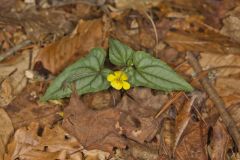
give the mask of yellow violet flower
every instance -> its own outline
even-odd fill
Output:
[[[122,89],[122,88],[126,90],[128,90],[130,88],[130,84],[127,82],[128,78],[127,74],[122,71],[116,71],[112,74],[109,74],[107,77],[107,79],[110,83],[112,87],[118,90]]]

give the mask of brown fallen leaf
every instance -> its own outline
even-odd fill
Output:
[[[238,42],[240,42],[240,28],[239,26],[240,22],[239,15],[240,11],[240,7],[238,5],[234,10],[229,12],[229,13],[225,14],[227,15],[223,20],[223,26],[221,30],[221,34],[222,32],[223,34],[228,36],[232,38]]]
[[[151,118],[137,117],[132,116],[123,113],[121,116],[119,123],[120,127],[122,131],[121,133],[131,140],[134,140],[142,144],[145,142],[150,142],[155,136],[159,128],[159,127],[161,120],[162,119],[156,119],[152,117]]]
[[[0,3],[1,3],[0,10],[1,11],[7,11],[11,9],[14,5],[16,0],[1,0]]]
[[[97,47],[106,47],[108,40],[108,36],[109,27],[110,27],[108,23],[109,22],[104,19],[99,18],[101,19],[85,20],[87,21],[81,20],[80,20],[78,25],[75,30],[72,34],[71,36],[67,36],[47,46],[40,50],[35,60],[35,63],[39,62],[38,61],[42,62],[43,66],[48,70],[54,74],[58,73],[62,70],[68,65],[87,54],[92,48]]]
[[[218,33],[204,34],[200,32],[198,34],[197,32],[193,33],[184,32],[178,31],[180,32],[167,32],[165,41],[172,47],[176,49],[181,52],[191,51],[196,52],[214,53],[217,54],[239,54],[239,50],[238,45],[236,42],[230,40],[229,38],[222,35]]]
[[[176,158],[176,160],[183,160],[190,159],[199,160],[203,160],[208,159],[207,156],[206,150],[205,150],[207,142],[207,134],[208,128],[204,127],[200,124],[203,122],[193,122],[192,120],[190,121],[185,133],[185,134],[182,138],[182,140],[176,149],[176,154],[175,152]]]
[[[154,149],[144,145],[139,144],[135,142],[131,142],[129,145],[129,151],[133,158],[134,157],[135,159],[148,160],[165,160],[163,159],[159,159],[160,157],[157,149],[156,148]]]
[[[210,79],[215,81],[215,86],[218,92],[221,96],[225,96],[232,95],[240,94],[238,87],[235,87],[240,85],[239,81],[240,69],[240,55],[236,55],[230,54],[226,55],[206,54],[202,53],[201,56],[200,62],[203,67],[207,70],[208,70],[208,74]]]
[[[13,133],[14,132],[14,128],[13,128],[11,120],[8,115],[4,110],[5,109],[0,108],[0,120],[1,118],[0,124],[1,128],[0,129],[0,160],[4,160],[3,158],[6,151],[6,146],[10,137]]]
[[[110,155],[109,153],[99,150],[92,150],[86,151],[88,150],[83,150],[83,152],[86,158],[84,159],[87,160],[107,160],[107,159]]]
[[[212,53],[225,55],[226,54],[235,54],[239,55],[239,50],[238,43],[227,36],[226,36],[222,34],[217,30],[206,24],[201,19],[197,19],[194,17],[189,16],[183,19],[175,20],[173,24],[172,22],[172,27],[169,32],[165,35],[165,37],[164,41],[172,47],[176,49],[181,52],[191,51],[196,52]]]
[[[117,8],[120,9],[133,9],[141,11],[143,11],[147,10],[147,9],[158,5],[162,0],[147,0],[149,1],[141,0],[136,1],[134,0],[116,0],[115,3]]]
[[[230,137],[226,128],[222,123],[218,120],[215,125],[214,127],[213,125],[213,130],[211,142],[210,147],[211,147],[210,154],[211,159],[216,160],[225,160],[226,158],[227,151],[230,149],[231,141],[231,137]]]
[[[91,93],[83,95],[83,101],[85,105],[93,109],[97,109],[98,110],[113,107],[111,106],[116,106],[120,100],[120,92],[115,90],[105,90],[107,91],[102,91],[94,93]]]
[[[7,106],[6,107],[6,112],[9,114],[13,124],[14,128],[17,128],[28,125],[32,122],[40,122],[42,125],[47,124],[51,124],[58,120],[60,118],[59,117],[56,113],[61,111],[60,106],[47,104],[43,105],[38,105],[36,102],[36,97],[34,97],[34,94],[38,95],[37,94],[38,86],[29,86],[23,90],[21,94],[20,94]]]
[[[233,100],[231,105],[230,105],[228,110],[231,115],[233,118],[237,126],[240,127],[240,118],[239,113],[240,115],[240,108],[239,110],[240,104],[239,100],[240,96],[239,96],[235,98],[238,98]]]
[[[221,23],[222,18],[225,17],[226,12],[231,9],[236,5],[236,1],[234,0],[211,1],[205,0],[197,0],[199,1],[191,0],[172,0],[170,1],[164,1],[159,5],[161,10],[167,17],[178,18],[182,18],[192,16],[198,17],[199,19],[201,16],[203,21],[207,24],[215,28],[220,28],[222,24]]]
[[[152,90],[148,88],[134,87],[136,88],[134,88],[127,93],[135,100],[135,101],[143,106],[143,108],[147,108],[149,110],[153,109],[155,113],[152,114],[154,114],[161,109],[162,106],[167,102],[168,98],[167,94],[159,93],[154,94]],[[146,115],[146,111],[144,114]]]
[[[12,87],[8,78],[2,81],[4,82],[1,83],[0,90],[0,106],[4,106],[9,104],[13,99],[14,97],[12,91],[13,93],[13,91]]]
[[[6,105],[10,103],[17,94],[21,92],[24,87],[25,87],[27,83],[27,79],[25,76],[25,71],[30,68],[29,67],[31,63],[30,56],[30,52],[29,50],[25,50],[20,54],[13,57],[1,63],[0,64],[0,82],[2,82],[0,90],[2,91],[1,95],[0,97],[5,97],[4,99],[0,98],[0,102],[1,105]],[[36,49],[33,53],[33,57],[35,57],[35,51],[37,51]],[[12,91],[10,91],[10,88],[12,88]],[[3,95],[3,94],[7,94],[8,95]]]
[[[191,110],[193,106],[195,99],[196,101],[197,96],[196,95],[192,95],[194,96],[190,99],[192,100],[187,101],[182,108],[178,114],[176,118],[176,122],[175,127],[176,125],[175,132],[175,143],[173,151],[175,152],[175,150],[177,146],[180,142],[180,140],[184,132],[187,127],[189,122],[191,119]]]
[[[63,130],[60,126],[56,126],[52,128],[48,127],[41,128],[38,123],[33,123],[27,128],[23,127],[18,129],[15,133],[13,139],[8,146],[8,152],[5,156],[6,160],[14,159],[25,160],[51,160],[56,159],[67,160],[68,158],[72,160],[82,160],[82,155],[81,151],[83,148],[75,138],[71,136]]]
[[[120,117],[119,124],[122,130],[122,134],[123,134],[127,137],[136,141],[140,143],[144,143],[145,141],[149,142],[153,139],[157,132],[162,118],[163,117],[156,119],[154,117],[158,109],[162,105],[161,103],[157,104],[162,97],[161,95],[156,96],[156,97],[150,94],[149,96],[150,98],[151,97],[153,101],[155,98],[155,101],[143,103],[140,102],[145,98],[141,97],[147,92],[143,89],[139,89],[136,91],[132,91],[136,93],[139,92],[141,93],[135,94],[135,98],[136,98],[140,101],[136,101],[126,95],[124,96],[117,106],[117,108],[123,112]],[[149,97],[144,97],[147,99]]]
[[[159,134],[160,147],[159,152],[163,154],[161,155],[167,155],[165,156],[171,157],[173,155],[173,151],[175,142],[175,124],[176,124],[174,119],[172,118],[164,118],[163,121],[161,128],[160,136]]]
[[[28,37],[28,39],[30,39],[33,41],[42,41],[48,36],[52,33],[55,37],[60,37],[67,33],[68,33],[74,28],[72,23],[70,22],[72,21],[67,21],[66,18],[71,16],[67,12],[56,10],[38,10],[38,11],[27,9],[24,10],[24,7],[18,7],[18,5],[12,7],[12,10],[16,10],[11,12],[8,11],[0,12],[0,21],[10,25],[15,25],[22,26]],[[21,3],[19,0],[17,3]],[[18,10],[18,12],[15,11]]]
[[[156,52],[160,52],[161,50],[164,46],[164,44],[160,42],[156,47],[156,34],[153,29],[152,25],[147,18],[144,19],[140,13],[133,12],[129,12],[128,15],[124,16],[120,15],[120,17],[116,19],[114,24],[113,22],[113,30],[111,31],[111,35],[115,38],[128,45],[136,50],[146,50],[151,53],[153,52],[153,47]],[[171,26],[172,22],[167,19],[163,19],[162,21],[156,21],[155,24],[159,40],[162,39]]]
[[[120,113],[118,110],[111,108],[97,111],[88,108],[79,98],[77,94],[73,94],[70,100],[68,107],[64,110],[65,115],[64,117],[63,126],[70,134],[75,136],[86,149],[97,149],[102,150],[108,152],[112,152],[113,147],[125,148],[126,144],[125,140],[118,133],[119,130],[115,128],[120,117]]]

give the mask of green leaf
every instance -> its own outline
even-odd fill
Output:
[[[46,101],[50,99],[58,99],[66,97],[69,97],[72,92],[71,88],[71,84],[75,84],[78,94],[80,95],[85,93],[94,92],[100,91],[109,88],[109,84],[106,79],[107,75],[112,71],[106,68],[103,68],[106,55],[105,51],[100,48],[96,48],[91,50],[89,54],[86,57],[79,60],[70,66],[68,67],[57,77],[55,79],[50,85],[45,94],[40,100],[42,101]]]
[[[133,62],[134,66],[130,67],[129,67],[124,71],[128,74],[130,83],[135,86],[143,86],[158,90],[169,91],[177,90],[192,91],[193,89],[189,83],[188,83],[164,62],[151,56],[151,55],[142,51],[137,51],[133,56]]]
[[[123,44],[117,40],[111,39],[109,41],[109,47],[110,45],[109,52],[109,58],[112,64],[114,64],[118,66],[124,67],[130,65],[132,62],[132,57],[134,53],[134,52],[131,48],[126,45]]]

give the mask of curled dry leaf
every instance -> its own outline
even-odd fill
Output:
[[[117,108],[123,112],[121,115],[119,122],[123,134],[127,137],[136,141],[140,143],[144,143],[145,141],[150,142],[155,136],[158,130],[162,117],[158,119],[153,118],[155,115],[159,110],[160,109],[167,99],[166,95],[159,94],[155,95],[154,96],[150,89],[144,88],[136,88],[131,90],[127,93],[131,96],[131,98],[127,95],[124,96],[117,106]]]
[[[58,73],[68,65],[87,54],[92,48],[97,47],[106,47],[108,40],[107,36],[109,28],[109,24],[102,19],[95,19],[93,20],[80,20],[80,21],[74,32],[73,32],[71,36],[64,37],[61,39],[45,47],[39,51],[38,55],[35,60],[35,62],[36,62],[40,61],[46,69],[50,71],[54,74]]]
[[[120,116],[120,111],[111,108],[97,111],[89,108],[81,101],[75,92],[70,99],[70,103],[64,112],[65,114],[63,123],[63,127],[71,134],[75,136],[86,149],[98,149],[109,152],[112,152],[113,147],[125,148],[126,143],[124,139],[118,134],[118,130],[116,128],[117,122]]]
[[[231,143],[231,137],[230,137],[226,128],[223,123],[222,123],[218,120],[214,127],[213,125],[213,130],[211,142],[211,146],[210,155],[211,159],[216,160],[225,160],[226,158],[227,151],[229,150]]]
[[[59,116],[55,114],[60,111],[60,106],[47,104],[42,105],[38,105],[35,101],[36,101],[35,97],[32,95],[33,93],[37,94],[36,91],[38,90],[38,86],[29,86],[23,90],[21,94],[20,94],[7,106],[6,107],[6,111],[10,116],[13,123],[14,128],[18,128],[23,126],[28,125],[32,122],[39,122],[42,124],[51,124],[55,122],[55,121],[59,119]]]
[[[8,152],[5,156],[5,159],[9,159],[30,160],[51,160],[56,159],[67,160],[68,158],[74,160],[82,160],[82,152],[81,154],[82,147],[76,139],[67,133],[59,126],[55,126],[54,128],[46,127],[42,128],[36,123],[32,123],[28,128],[23,127],[18,129],[15,133],[13,139],[8,146]]]
[[[3,160],[4,155],[6,151],[5,148],[7,144],[10,137],[14,131],[11,120],[10,119],[8,115],[5,111],[5,110],[1,108],[0,111],[0,120],[1,118],[0,124],[1,128],[0,129],[0,160]]]
[[[29,50],[25,50],[19,55],[15,56],[8,60],[1,63],[0,64],[0,82],[2,82],[0,90],[4,92],[2,92],[0,93],[0,97],[6,97],[3,99],[4,98],[0,98],[0,104],[2,105],[6,105],[10,103],[17,94],[21,92],[24,87],[25,87],[27,83],[27,79],[25,76],[25,71],[30,68],[29,67],[31,63],[30,56],[30,52]],[[36,49],[33,53],[33,58],[36,54],[35,53]],[[11,87],[12,89],[12,90],[10,89]]]

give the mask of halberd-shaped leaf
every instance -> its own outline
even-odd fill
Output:
[[[129,67],[126,70],[127,75],[128,73],[130,83],[135,86],[143,86],[158,90],[169,91],[177,90],[192,91],[193,89],[190,84],[189,84],[172,69],[164,62],[151,56],[151,55],[146,53],[142,51],[138,51],[134,53],[133,58],[133,66]]]
[[[104,63],[106,55],[105,51],[100,48],[96,48],[91,50],[89,54],[86,57],[79,60],[70,66],[65,69],[50,85],[45,94],[41,99],[41,101],[46,101],[50,99],[58,99],[66,97],[69,97],[72,92],[71,84],[75,84],[78,94],[82,94],[91,92],[95,92],[103,90],[108,88],[110,86],[109,85],[106,79],[107,75],[112,71],[104,67]]]
[[[123,44],[117,40],[111,39],[109,41],[109,47],[110,45],[109,52],[109,58],[111,62],[112,63],[118,66],[124,67],[128,65],[130,62],[131,64],[132,57],[134,52],[131,48],[126,45]]]

